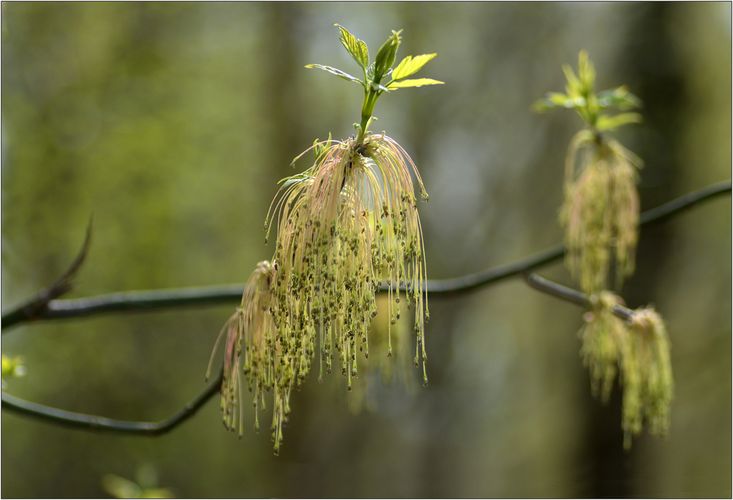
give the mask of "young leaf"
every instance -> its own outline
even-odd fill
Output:
[[[382,78],[390,69],[394,63],[396,57],[396,53],[401,43],[401,39],[400,35],[402,30],[396,31],[393,30],[392,33],[380,48],[375,59],[374,75],[373,79],[375,83],[381,83]]]
[[[333,67],[319,64],[309,64],[304,67],[311,69],[320,69],[344,79],[350,81],[364,85],[364,82],[360,79],[343,71]]]
[[[596,126],[599,131],[605,131],[614,129],[627,124],[636,123],[640,123],[642,120],[642,116],[638,113],[621,113],[614,116],[602,115],[599,116],[597,121]]]
[[[366,69],[369,64],[369,55],[367,46],[365,42],[357,38],[345,28],[338,24],[334,24],[340,30],[340,41],[347,51],[363,69]]]
[[[594,65],[590,60],[587,51],[581,49],[578,59],[578,77],[582,84],[585,90],[589,92],[592,91],[595,81],[596,74]]]
[[[564,94],[556,92],[548,92],[544,98],[537,101],[533,104],[533,109],[537,112],[541,112],[561,107],[564,108],[573,108],[578,104],[577,99],[573,99]]]
[[[621,110],[625,110],[641,107],[641,100],[627,89],[626,86],[621,86],[613,89],[602,91],[598,93],[598,100],[599,104],[602,108],[606,108],[616,106]]]
[[[567,81],[566,90],[567,94],[572,97],[577,96],[581,94],[581,85],[579,80],[576,76],[572,68],[568,65],[562,65],[562,70],[565,76]]]
[[[444,84],[444,82],[436,80],[429,78],[420,78],[416,79],[411,79],[392,82],[386,87],[391,90],[402,88],[415,87],[419,87],[429,85]]]
[[[374,79],[375,67],[375,62],[373,62],[367,67],[366,72],[368,81],[372,81]]]
[[[431,54],[426,54],[415,56],[407,56],[393,69],[392,76],[393,80],[401,80],[418,72],[424,65],[437,56],[436,52]]]

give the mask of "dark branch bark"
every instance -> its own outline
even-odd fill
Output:
[[[172,430],[194,415],[212,397],[218,393],[223,375],[221,371],[219,376],[214,380],[198,395],[190,401],[180,410],[171,416],[163,420],[154,422],[118,420],[100,416],[72,412],[24,400],[3,392],[2,397],[2,408],[21,415],[68,427],[93,431],[156,436],[164,434]]]
[[[39,291],[36,295],[14,309],[10,313],[2,315],[2,325],[11,325],[18,322],[25,321],[29,321],[41,317],[47,312],[49,303],[53,300],[65,294],[72,289],[74,278],[84,262],[86,258],[91,243],[92,227],[92,219],[90,218],[86,229],[85,238],[79,252],[68,268],[56,281],[46,288]]]
[[[587,309],[591,307],[591,301],[589,296],[577,290],[565,286],[545,278],[533,273],[524,275],[525,280],[529,286],[537,290],[565,301],[578,305]],[[626,321],[630,321],[633,317],[634,311],[619,304],[613,306],[613,314]]]

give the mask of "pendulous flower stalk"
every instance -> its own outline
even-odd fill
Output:
[[[297,176],[284,183],[268,217],[268,228],[276,216],[279,222],[275,258],[277,270],[273,316],[279,332],[301,358],[305,377],[318,334],[319,356],[319,374],[332,369],[332,356],[337,354],[349,388],[352,378],[358,374],[357,352],[369,356],[368,330],[372,317],[376,314],[375,295],[380,281],[388,284],[389,308],[388,313],[393,323],[401,316],[399,285],[405,283],[407,304],[415,306],[414,327],[416,335],[415,363],[422,361],[424,381],[427,381],[424,323],[428,313],[424,284],[426,272],[422,232],[414,192],[413,175],[423,197],[427,196],[418,171],[408,154],[394,140],[383,134],[367,134],[361,144],[352,139],[321,144],[324,149],[306,175]]]
[[[592,394],[604,402],[608,401],[614,382],[616,378],[627,333],[627,328],[624,322],[613,314],[613,306],[621,303],[621,298],[609,292],[602,292],[594,297],[592,310],[585,313],[583,318],[584,324],[579,333],[582,342],[581,355],[584,364],[589,370]]]
[[[581,354],[584,364],[589,370],[593,395],[607,402],[614,382],[618,374],[622,389],[622,428],[624,432],[624,448],[630,448],[633,438],[641,432],[645,421],[651,433],[657,435],[665,435],[669,427],[669,413],[673,392],[673,383],[668,338],[665,325],[659,314],[651,308],[636,309],[629,323],[613,315],[613,307],[622,302],[619,297],[609,292],[602,292],[593,297],[593,309],[584,315],[584,324],[580,331],[582,343]]]
[[[212,362],[219,343],[226,333],[223,375],[220,405],[225,426],[228,430],[237,430],[241,437],[243,429],[245,401],[243,392],[245,383],[252,398],[252,404],[254,408],[255,428],[259,429],[259,410],[264,409],[266,405],[265,393],[269,391],[273,393],[272,399],[273,413],[271,428],[276,454],[279,449],[282,438],[282,429],[289,412],[289,399],[295,379],[294,374],[297,369],[296,360],[285,356],[281,338],[274,324],[271,312],[273,297],[271,288],[275,277],[273,265],[267,261],[261,261],[246,283],[240,306],[225,324],[217,340],[212,353]]]
[[[640,160],[616,141],[611,139],[599,140],[588,131],[580,131],[571,143],[566,163],[565,200],[560,213],[561,224],[565,227],[566,261],[572,275],[579,280],[581,289],[588,293],[594,293],[611,287],[620,288],[624,278],[633,273],[635,252],[638,236],[639,202],[636,186],[638,169]]]
[[[633,437],[640,434],[644,420],[648,423],[652,434],[665,435],[669,428],[669,411],[673,395],[673,379],[671,366],[669,340],[664,322],[659,314],[652,308],[637,309],[632,319],[627,350],[623,356],[622,377],[624,386],[623,411],[624,446],[629,449]]]

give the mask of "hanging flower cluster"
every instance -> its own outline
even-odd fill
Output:
[[[275,259],[277,270],[273,291],[276,299],[272,308],[274,320],[286,344],[294,349],[291,355],[301,357],[299,377],[305,377],[319,336],[321,370],[331,371],[332,354],[338,353],[341,369],[350,388],[352,377],[357,375],[357,352],[368,356],[368,332],[371,319],[376,314],[375,295],[380,283],[385,283],[391,300],[388,314],[396,321],[400,314],[400,286],[404,285],[408,303],[415,306],[416,360],[425,361],[424,328],[427,306],[424,290],[425,266],[422,233],[411,174],[415,176],[421,192],[426,196],[418,171],[407,153],[392,139],[384,135],[367,134],[360,145],[354,139],[324,144],[317,160],[306,176],[298,176],[284,182],[267,225],[278,215],[278,226]]]
[[[259,429],[258,409],[265,406],[265,391],[273,390],[273,437],[278,445],[282,434],[282,425],[289,410],[288,402],[289,390],[288,381],[292,379],[293,364],[287,362],[281,355],[282,350],[270,310],[272,299],[271,287],[274,276],[274,269],[270,261],[261,261],[246,283],[240,306],[224,325],[214,346],[207,372],[209,376],[214,356],[222,339],[226,332],[224,363],[220,405],[225,426],[230,430],[238,430],[240,436],[243,430],[245,400],[243,394],[245,382],[252,395],[255,417],[255,428]]]
[[[369,326],[377,313],[376,293],[387,291],[390,326],[401,318],[401,297],[414,309],[415,366],[422,364],[423,381],[427,383],[425,333],[428,308],[425,288],[426,268],[422,230],[417,209],[416,187],[423,200],[428,198],[420,174],[409,154],[391,137],[367,131],[378,96],[398,89],[443,83],[429,78],[409,79],[437,54],[407,56],[393,69],[401,33],[393,31],[371,64],[366,44],[338,25],[342,44],[363,70],[363,80],[328,65],[307,65],[362,85],[364,92],[361,123],[356,125],[357,136],[343,140],[317,141],[292,162],[313,151],[316,161],[303,172],[284,179],[269,209],[265,224],[267,234],[276,226],[276,247],[272,262],[261,262],[247,283],[240,308],[229,319],[219,337],[227,332],[221,406],[226,428],[242,430],[243,374],[254,397],[255,415],[265,404],[265,391],[273,392],[273,419],[271,428],[276,454],[282,441],[282,430],[290,411],[289,399],[291,392],[305,381],[316,355],[319,363],[319,379],[332,370],[335,358],[350,390],[359,372],[357,357],[369,355]],[[387,356],[392,356],[391,332],[388,327]]]
[[[565,226],[566,260],[571,273],[579,279],[581,288],[589,294],[612,286],[619,287],[624,278],[632,274],[634,269],[634,257],[638,236],[639,202],[636,186],[639,159],[615,140],[607,140],[597,144],[591,132],[583,131],[576,136],[569,153],[565,189],[565,199],[561,212],[561,222]],[[583,155],[581,161],[576,161],[579,154]]]
[[[624,446],[629,449],[633,438],[642,431],[643,423],[647,422],[652,434],[661,435],[667,432],[669,425],[669,412],[673,391],[673,383],[667,333],[663,320],[653,308],[636,309],[628,322],[615,315],[614,308],[622,303],[621,298],[609,292],[603,292],[594,297],[592,310],[584,314],[584,324],[580,331],[582,343],[581,356],[590,373],[592,393],[607,402],[618,372],[623,385],[622,426],[624,433]]]
[[[624,396],[623,401],[623,428],[625,432],[625,447],[630,447],[632,437],[640,433],[644,420],[649,424],[651,433],[659,435],[666,434],[669,428],[669,414],[673,393],[673,382],[669,342],[665,325],[660,315],[653,308],[637,309],[631,321],[628,352],[623,358]]]
[[[593,309],[585,313],[583,318],[584,323],[579,333],[582,342],[581,357],[590,374],[592,394],[596,397],[600,397],[605,403],[609,397],[618,372],[618,367],[626,342],[627,328],[623,320],[614,315],[613,310],[614,306],[621,303],[621,298],[609,292],[601,292],[593,302]]]

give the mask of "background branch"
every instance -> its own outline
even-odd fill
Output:
[[[3,333],[9,328],[20,323],[37,320],[47,320],[78,317],[114,312],[136,312],[195,305],[214,305],[239,301],[243,291],[243,285],[226,285],[220,286],[197,287],[173,289],[121,292],[75,299],[53,300],[46,303],[45,307],[27,314],[22,306],[2,315]],[[557,245],[536,254],[509,264],[496,267],[454,278],[438,280],[428,280],[425,285],[430,295],[457,295],[531,271],[562,258],[565,253],[564,245]],[[646,225],[660,222],[722,195],[731,195],[731,181],[723,181],[685,195],[642,213],[640,217],[640,225]]]
[[[87,256],[91,241],[92,229],[92,218],[90,218],[86,229],[85,238],[81,248],[77,255],[65,272],[52,284],[36,293],[36,295],[32,297],[22,304],[16,307],[9,313],[2,316],[2,326],[11,325],[23,321],[29,321],[43,316],[47,311],[48,306],[51,301],[63,295],[72,289],[73,285],[73,280]]]
[[[222,381],[223,374],[221,370],[216,379],[212,380],[204,390],[189,402],[180,410],[166,419],[155,422],[120,420],[94,415],[72,412],[24,400],[3,392],[2,397],[2,408],[21,415],[68,427],[95,431],[156,436],[164,434],[172,430],[194,415],[206,402],[218,392]]]
[[[541,292],[588,309],[592,306],[590,297],[587,295],[575,289],[565,286],[533,273],[524,275],[525,280],[529,286]],[[616,304],[612,309],[613,314],[626,321],[630,321],[633,317],[634,311],[624,306]]]

